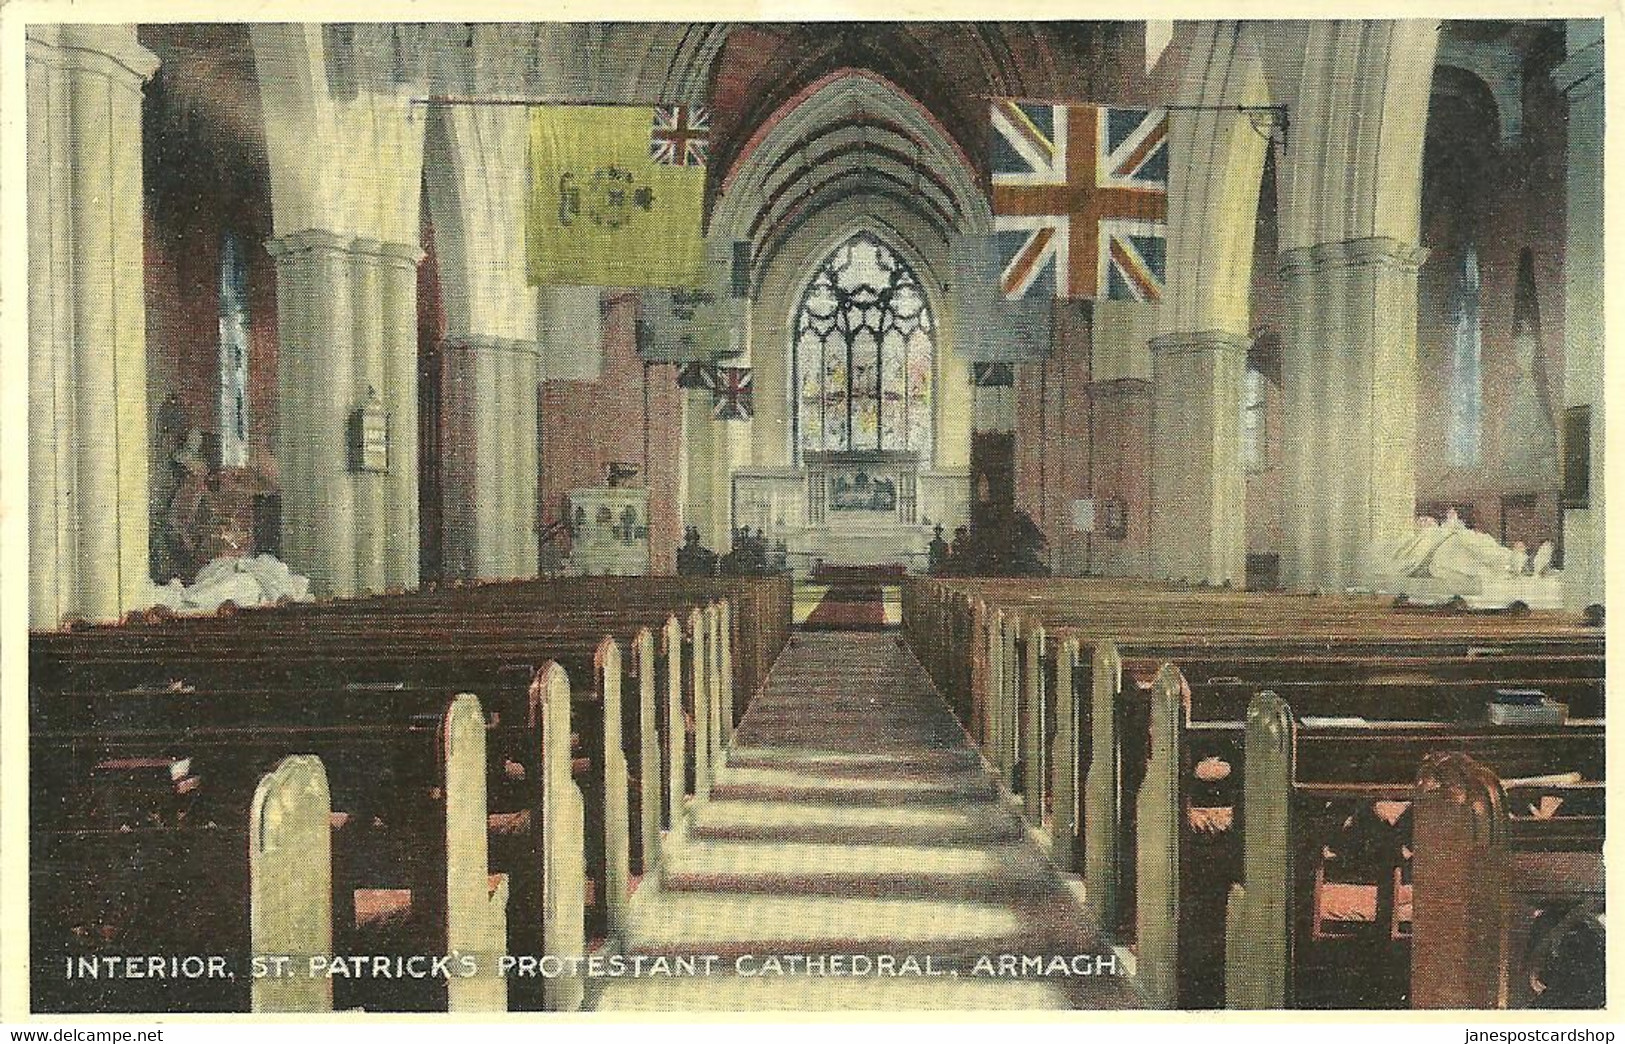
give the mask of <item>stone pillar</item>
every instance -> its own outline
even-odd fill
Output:
[[[1164,305],[1121,301],[1096,301],[1090,333],[1090,385],[1088,389],[1092,449],[1090,494],[1096,501],[1096,530],[1087,536],[1089,572],[1106,576],[1151,576],[1149,551],[1151,464],[1152,361],[1149,345]],[[1115,501],[1123,511],[1127,529],[1117,533],[1107,531],[1104,517],[1107,504]]]
[[[377,241],[357,239],[351,253],[352,320],[354,329],[352,358],[353,372],[352,396],[358,405],[381,396],[385,382],[380,303],[380,245]],[[353,475],[356,519],[355,591],[374,592],[383,590],[386,529],[384,514],[387,474],[364,472]],[[390,430],[391,439],[399,435],[398,430]],[[399,429],[396,421],[390,428]]]
[[[26,35],[28,141],[30,626],[52,628],[68,617],[113,621],[130,609],[150,605],[148,436],[143,268],[141,117],[143,84],[157,69],[157,58],[138,45],[134,27],[103,25],[29,26]]]
[[[444,344],[451,379],[459,385],[458,393],[445,399],[452,435],[447,441],[444,464],[447,470],[446,536],[448,568],[467,578],[494,579],[535,576],[537,565],[536,493],[538,449],[536,435],[538,344],[500,337],[479,337]]]
[[[1606,403],[1603,382],[1604,315],[1603,160],[1604,81],[1603,70],[1603,22],[1575,19],[1567,21],[1567,59],[1554,70],[1553,77],[1570,101],[1567,135],[1567,237],[1565,250],[1564,395],[1566,407],[1590,405],[1590,485],[1588,506],[1563,511],[1563,570],[1567,603],[1575,608],[1605,602],[1604,448]]]
[[[1153,575],[1197,582],[1242,584],[1245,572],[1245,479],[1240,450],[1240,427],[1247,340],[1222,330],[1160,335],[1150,341],[1153,377],[1152,428],[1151,551]]]
[[[387,244],[323,230],[307,230],[271,240],[266,246],[277,261],[279,339],[279,419],[276,450],[283,494],[283,549],[289,566],[310,577],[318,595],[345,596],[416,586],[418,552],[415,328],[416,298],[415,266],[422,253],[416,245]],[[354,412],[373,400],[389,413],[387,472],[351,470],[350,428]]]
[[[684,425],[687,481],[684,524],[699,527],[704,545],[724,555],[732,544],[732,476],[733,462],[731,430],[737,424],[713,420],[712,414],[713,396],[711,392],[702,389],[689,391],[686,396]]]
[[[1287,334],[1283,351],[1285,515],[1282,579],[1289,587],[1337,591],[1359,581],[1359,556],[1376,540],[1409,530],[1415,512],[1416,364],[1416,272],[1426,252],[1417,246],[1381,236],[1292,249],[1281,254],[1287,302]]]
[[[418,469],[418,395],[417,266],[425,254],[417,244],[379,243],[378,251],[381,324],[379,330],[383,345],[381,394],[390,415],[391,465],[386,477],[381,524],[389,534],[385,542],[383,583],[386,590],[409,590],[419,586],[420,539]],[[533,569],[536,555],[530,555]]]

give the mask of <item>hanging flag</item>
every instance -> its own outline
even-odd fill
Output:
[[[530,128],[531,195],[527,225],[528,274],[532,285],[702,286],[704,254],[703,208],[710,119],[698,106],[558,106],[534,108]]]
[[[656,106],[650,142],[650,155],[655,162],[668,165],[703,167],[707,165],[710,128],[708,110],[702,106]]]
[[[955,349],[968,360],[1024,362],[1042,361],[1051,352],[1051,298],[1043,295],[1007,300],[1001,289],[1002,264],[997,239],[992,236],[961,236],[952,246],[953,281],[951,285],[956,316]]]
[[[734,243],[710,244],[704,271],[704,285],[697,287],[666,287],[643,290],[637,330],[637,347],[644,360],[652,362],[681,362],[737,356],[744,351],[743,337],[748,317],[748,299],[734,292]]]
[[[1001,286],[1007,299],[1035,295],[1069,298],[1159,301],[1166,281],[1166,225],[1168,182],[1167,112],[1078,104],[1068,106],[1000,98],[993,103],[992,206],[1002,265]]]
[[[594,286],[550,286],[541,288],[539,296],[541,356],[538,379],[565,381],[596,381],[601,374],[603,354],[603,321],[602,288]]]
[[[691,361],[678,364],[677,373],[677,387],[684,389],[714,390],[717,384],[717,367],[712,363],[700,361]]]
[[[713,418],[720,421],[739,420],[751,420],[753,412],[752,369],[736,367],[715,367],[715,383],[713,387]]]
[[[1014,364],[1009,362],[973,362],[972,367],[972,385],[976,387],[1014,387]]]

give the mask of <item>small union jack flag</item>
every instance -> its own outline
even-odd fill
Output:
[[[721,421],[736,420],[751,420],[753,413],[752,369],[739,367],[715,367],[716,381],[713,387],[713,419]]]
[[[650,144],[651,158],[654,162],[667,165],[704,167],[708,160],[710,124],[709,110],[702,106],[656,106],[654,113]]]
[[[1166,223],[1168,184],[1167,110],[1138,110],[1085,105],[1059,105],[1000,99],[992,105],[993,144],[992,171],[995,226],[1002,264],[1001,287],[1008,300],[1042,293],[1053,297],[1158,301],[1166,280]]]

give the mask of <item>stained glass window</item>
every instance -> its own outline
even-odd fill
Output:
[[[1259,472],[1267,467],[1266,444],[1266,429],[1267,377],[1261,370],[1250,365],[1245,372],[1242,429],[1242,453],[1244,466],[1248,472]]]
[[[796,318],[791,352],[795,394],[794,441],[798,454],[805,450],[912,449],[929,461],[932,447],[932,396],[935,323],[925,293],[913,270],[891,249],[868,233],[858,233],[834,251],[820,266],[806,288]]]
[[[220,418],[221,463],[223,467],[242,467],[248,464],[247,403],[249,324],[246,259],[236,236],[228,231],[222,239],[220,255],[219,306]]]
[[[1447,461],[1451,466],[1470,467],[1479,464],[1482,420],[1482,336],[1480,308],[1480,274],[1476,250],[1470,243],[1462,255],[1458,276],[1452,289],[1452,344]]]

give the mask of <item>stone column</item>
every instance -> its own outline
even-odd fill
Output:
[[[388,534],[385,544],[383,584],[386,590],[408,590],[417,587],[419,580],[420,546],[418,464],[418,384],[417,267],[425,254],[417,244],[384,242],[377,245],[378,280],[381,318],[379,332],[382,343],[381,395],[390,414],[392,463],[386,477],[381,524]]]
[[[712,413],[713,397],[711,392],[700,389],[687,391],[685,403],[685,448],[687,460],[687,485],[684,524],[699,527],[704,545],[724,555],[732,543],[732,473],[733,459],[730,432],[733,422],[714,421]]]
[[[1201,582],[1242,584],[1245,571],[1245,484],[1240,449],[1241,399],[1247,347],[1247,339],[1221,330],[1160,335],[1150,341],[1153,377],[1152,428],[1151,553],[1154,576]]]
[[[283,497],[283,549],[289,567],[310,577],[317,595],[346,596],[417,585],[416,295],[415,266],[421,253],[415,245],[387,244],[323,230],[307,230],[271,240],[266,246],[277,260],[279,339],[279,419],[276,450]],[[349,438],[353,413],[373,399],[388,412],[388,458],[385,472],[351,470]]]
[[[329,596],[355,594],[354,542],[355,520],[354,488],[348,468],[347,423],[354,406],[354,300],[348,292],[351,272],[350,238],[340,233],[311,230],[269,240],[266,246],[277,262],[278,350],[278,422],[275,451],[282,492],[282,549],[290,568],[311,578],[314,593]]]
[[[1088,538],[1088,572],[1111,576],[1151,576],[1149,551],[1151,464],[1152,359],[1149,345],[1164,305],[1121,301],[1096,301],[1091,328],[1089,405],[1092,451],[1090,496],[1096,500],[1096,529]],[[1125,512],[1126,530],[1119,536],[1105,531],[1104,511],[1109,501],[1117,501]]]
[[[30,625],[51,628],[70,616],[107,621],[150,603],[148,441],[143,265],[141,122],[142,84],[157,70],[157,58],[138,45],[134,27],[93,25],[29,26],[26,36],[28,110]]]
[[[449,471],[446,503],[448,566],[469,578],[496,579],[535,575],[537,564],[536,501],[537,451],[536,432],[538,344],[499,337],[479,337],[444,345],[452,376],[461,386],[459,393],[446,399],[454,435],[448,441],[445,464]]]
[[[1568,605],[1579,607],[1605,602],[1604,448],[1606,403],[1603,382],[1604,315],[1603,150],[1604,91],[1602,21],[1573,19],[1567,22],[1567,58],[1552,74],[1570,102],[1567,136],[1567,236],[1565,252],[1564,395],[1566,407],[1590,405],[1590,486],[1588,507],[1563,511],[1563,571]]]
[[[1283,355],[1285,432],[1283,461],[1287,486],[1283,581],[1291,587],[1335,591],[1359,581],[1359,557],[1374,541],[1409,529],[1415,512],[1416,364],[1416,272],[1426,252],[1414,245],[1381,236],[1283,251],[1281,261],[1287,301],[1287,333]]]
[[[352,272],[353,370],[352,397],[358,406],[375,398],[382,403],[385,390],[380,287],[380,243],[372,240],[356,239],[351,255]],[[384,511],[387,477],[399,466],[398,454],[392,452],[391,473],[360,472],[353,475],[356,518],[355,591],[377,592],[384,589],[384,562],[386,542]],[[391,443],[400,434],[391,410]]]

